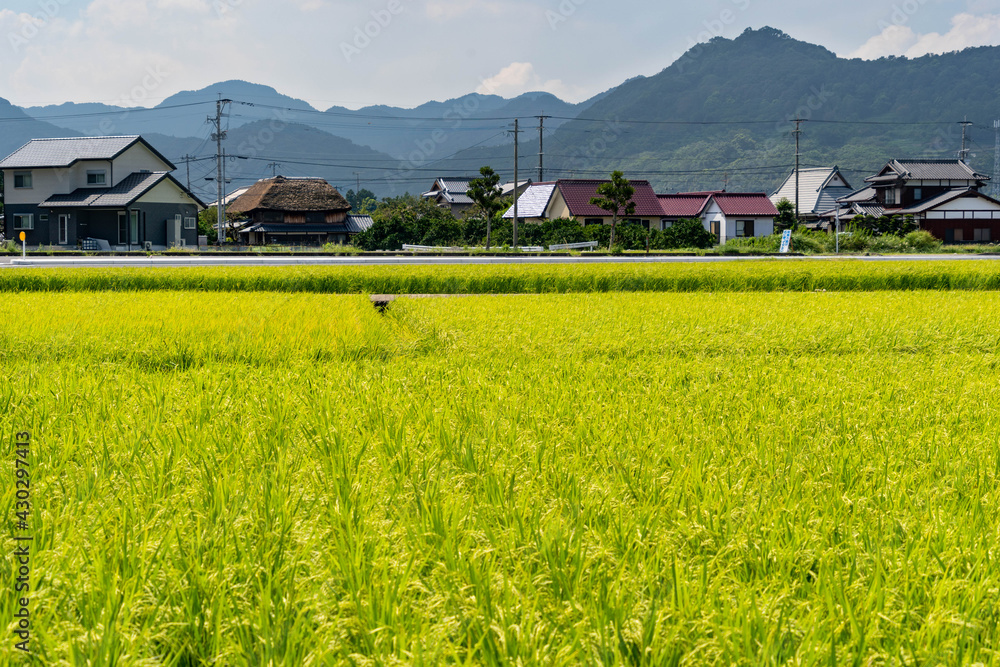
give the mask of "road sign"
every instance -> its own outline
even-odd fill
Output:
[[[19,240],[23,242],[26,241],[26,233],[22,231],[19,235]]]
[[[785,230],[782,236],[782,240],[780,250],[780,254],[786,254],[790,252],[791,246],[792,230]]]

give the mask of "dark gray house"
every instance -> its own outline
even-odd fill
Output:
[[[5,236],[15,240],[23,230],[27,243],[74,248],[85,239],[97,239],[119,249],[141,248],[148,244],[156,248],[198,244],[197,215],[205,205],[169,173],[177,168],[140,136],[39,139],[31,141],[0,162],[4,177],[5,215]]]

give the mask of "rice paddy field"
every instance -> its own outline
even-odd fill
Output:
[[[15,434],[31,432],[31,656],[15,650],[15,562],[2,560],[0,665],[1000,665],[1000,292],[1000,271],[990,262],[909,265],[809,264],[692,267],[457,269],[142,272],[0,272],[0,428],[3,507],[15,507]],[[485,292],[452,299],[401,298],[379,315],[364,292]],[[12,508],[3,550],[15,550]]]

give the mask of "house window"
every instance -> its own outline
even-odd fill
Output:
[[[49,219],[49,215],[44,213],[40,214],[39,215],[39,221],[43,223],[47,223]]]
[[[14,172],[14,189],[30,189],[33,187],[32,174],[29,170],[29,172]]]
[[[34,219],[33,214],[15,214],[13,217],[14,230],[25,230],[29,231],[34,229]]]
[[[992,241],[991,228],[978,228],[974,230],[974,240],[977,242],[987,242],[987,243]]]
[[[890,188],[885,191],[885,204],[891,206],[896,205],[896,189]]]
[[[920,201],[923,197],[922,192],[922,188],[918,187],[913,189],[913,193],[914,201]]]
[[[672,220],[662,219],[661,220],[661,230],[665,230],[669,228],[674,224]]]
[[[603,218],[586,218],[584,222],[585,226],[594,226],[603,224]]]
[[[715,238],[717,244],[719,243],[721,238],[721,229],[720,222],[716,220],[710,222],[710,231]]]
[[[68,244],[69,215],[65,214],[60,214],[58,220],[58,228],[59,244],[64,245]]]
[[[184,217],[184,228],[188,230],[192,230],[197,228],[197,219],[194,217]]]
[[[124,212],[118,212],[118,244],[124,244],[128,243],[128,228],[127,217]]]
[[[87,172],[87,186],[106,186],[106,171],[102,170],[99,171],[96,170]]]
[[[754,220],[736,220],[736,230],[735,237],[754,237]]]

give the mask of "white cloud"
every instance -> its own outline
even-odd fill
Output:
[[[587,95],[580,87],[568,85],[559,79],[545,80],[536,72],[533,63],[515,62],[509,65],[493,76],[483,80],[476,92],[481,94],[498,95],[505,97],[515,97],[524,93],[539,91],[549,92],[566,101],[577,101],[582,99]]]
[[[854,58],[872,59],[892,55],[912,57],[957,51],[970,47],[993,45],[1000,44],[1000,15],[991,15],[977,16],[966,13],[955,15],[951,20],[951,29],[943,34],[934,32],[919,34],[907,25],[893,25],[886,28],[848,56]]]

